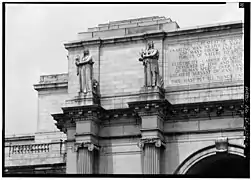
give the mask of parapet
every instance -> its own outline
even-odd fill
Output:
[[[67,87],[68,83],[68,73],[62,73],[64,74],[60,74],[46,75],[40,76],[40,79],[39,84],[35,84],[34,86],[35,90],[45,89],[50,88],[54,88]]]
[[[96,27],[88,28],[88,32],[82,32],[78,33],[78,38],[81,39],[101,38],[117,36],[123,36],[140,33],[144,33],[148,31],[160,30],[165,31],[177,30],[180,26],[175,22],[168,18],[161,16],[152,16],[150,17],[140,18],[124,20],[120,21],[112,21],[108,23],[100,24]]]

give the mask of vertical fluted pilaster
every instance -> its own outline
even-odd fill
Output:
[[[160,148],[155,146],[154,144],[146,144],[144,147],[143,166],[143,170],[144,174],[159,174],[160,172]]]
[[[144,139],[140,141],[139,146],[142,150],[143,151],[142,154],[143,154],[142,158],[143,173],[146,174],[159,174],[161,173],[160,170],[161,152],[161,148],[166,146],[164,144],[161,140],[157,139]]]
[[[92,174],[93,172],[93,155],[94,155],[93,151],[89,151],[88,148],[79,148],[78,151],[77,168],[77,173],[80,174]]]

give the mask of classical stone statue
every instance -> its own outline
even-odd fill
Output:
[[[154,49],[154,44],[153,42],[149,42],[146,49],[141,51],[139,61],[142,61],[144,66],[145,82],[145,86],[147,87],[162,86],[162,80],[159,74],[159,69],[158,62],[159,54],[158,50]]]
[[[81,59],[78,55],[77,58],[76,56],[75,63],[77,67],[77,75],[79,76],[80,92],[86,93],[91,92],[92,92],[93,82],[93,67],[94,61],[93,63],[92,57],[89,52],[89,50],[84,50],[83,55],[83,56]]]

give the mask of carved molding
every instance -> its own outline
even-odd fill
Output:
[[[140,117],[143,116],[151,116],[156,115],[164,119],[164,118],[166,115],[167,111],[170,106],[170,102],[169,104],[167,100],[154,100],[150,101],[140,101],[132,103],[129,103],[129,105],[134,111],[136,115],[137,113]]]
[[[244,113],[244,111],[243,100],[239,99],[241,100],[232,100],[220,101],[201,103],[181,104],[175,104],[170,107],[167,111],[167,119],[174,119],[172,120],[179,119],[194,118],[207,117],[211,119],[212,117],[227,116],[233,116],[231,117],[238,116],[243,117]]]
[[[137,143],[139,144],[137,144],[139,148],[143,149],[146,143],[147,144],[154,144],[156,148],[157,146],[158,148],[164,146],[162,147],[166,147],[166,143],[161,140],[158,138],[148,138],[146,139],[142,139]]]
[[[74,122],[81,121],[85,121],[90,120],[95,121],[99,121],[104,118],[104,117],[106,113],[106,109],[105,111],[101,106],[97,105],[91,105],[89,106],[72,107],[64,108],[63,107],[64,115],[71,118]]]

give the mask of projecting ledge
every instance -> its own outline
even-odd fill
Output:
[[[34,89],[38,91],[41,90],[49,89],[54,88],[67,88],[68,86],[68,82],[60,82],[56,83],[52,83],[40,84],[34,84]]]

